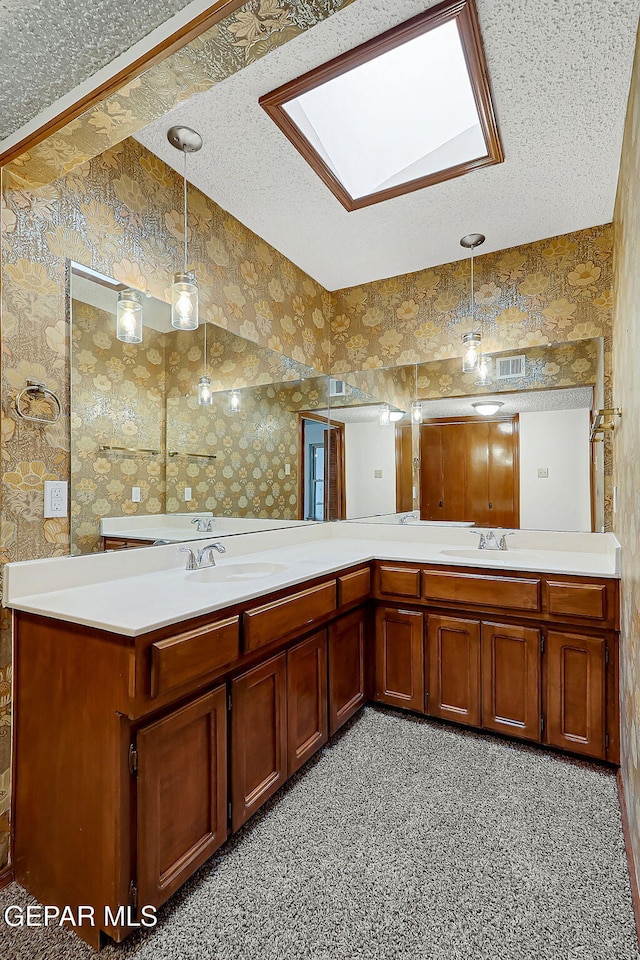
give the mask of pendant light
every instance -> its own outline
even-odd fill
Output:
[[[389,425],[391,421],[390,416],[390,407],[388,403],[382,403],[379,409],[379,422],[381,426]]]
[[[228,402],[228,412],[232,414],[240,412],[241,408],[241,396],[239,391],[234,389],[230,392]]]
[[[464,372],[470,372],[477,369],[478,363],[482,348],[482,336],[480,331],[474,329],[462,337],[464,350],[462,368]],[[486,238],[481,234],[469,234],[460,239],[460,244],[463,248],[471,250],[471,276],[470,299],[472,324],[475,328],[474,269],[474,254],[475,248],[483,243]]]
[[[188,229],[187,224],[187,154],[199,151],[202,146],[202,138],[195,130],[184,126],[174,126],[169,129],[167,137],[172,146],[183,152],[184,159],[183,180],[184,249],[183,271],[175,273],[171,289],[171,325],[178,330],[192,330],[198,328],[198,290],[195,273],[188,271],[187,244]]]
[[[413,423],[422,424],[423,420],[423,407],[422,403],[418,398],[418,365],[416,362],[414,374],[414,400],[411,405],[411,418]]]
[[[135,344],[142,342],[142,298],[140,292],[130,289],[119,290],[116,311],[116,337],[120,342]]]
[[[207,323],[205,320],[204,325],[204,340],[203,363],[203,374],[198,383],[197,388],[197,400],[199,405],[204,406],[211,406],[213,403],[213,392],[210,378],[207,372]]]

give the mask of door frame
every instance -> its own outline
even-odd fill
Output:
[[[304,434],[304,420],[308,420],[322,423],[328,428],[337,428],[341,435],[341,441],[339,445],[340,491],[340,519],[344,519],[346,508],[345,483],[346,478],[345,461],[345,424],[315,413],[304,411],[298,411],[298,447],[297,470],[298,479],[297,490],[297,519],[304,520],[304,499],[306,483],[306,472]]]

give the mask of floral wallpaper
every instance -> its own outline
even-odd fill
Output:
[[[205,91],[350,4],[354,0],[249,0],[243,4],[240,0],[233,11],[224,15],[213,27],[161,62],[152,67],[10,164],[5,171],[11,178],[14,187],[31,189],[48,184],[109,149],[194,95]]]
[[[70,509],[72,553],[83,553],[102,550],[99,522],[102,517],[164,512],[165,496],[164,456],[165,384],[165,334],[146,326],[142,344],[123,344],[115,338],[115,316],[88,304],[72,300],[71,397],[71,490]],[[157,455],[120,452],[101,447],[145,448],[158,451]],[[141,503],[131,502],[131,487],[140,486]]]
[[[614,221],[616,242],[613,355],[615,374],[613,401],[624,412],[614,431],[614,481],[617,486],[617,512],[614,516],[614,530],[622,545],[621,668],[621,762],[632,844],[635,856],[636,876],[640,878],[640,501],[638,497],[638,477],[640,461],[640,395],[638,389],[638,366],[640,362],[640,326],[638,322],[638,305],[640,301],[640,278],[638,267],[640,252],[640,46],[637,46],[624,137]]]

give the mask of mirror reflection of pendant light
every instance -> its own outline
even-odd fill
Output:
[[[462,368],[464,372],[470,372],[477,369],[479,359],[482,349],[482,336],[480,331],[473,329],[468,333],[463,335],[462,339],[464,348]],[[471,250],[471,276],[470,299],[472,327],[475,328],[474,269],[474,254],[475,248],[483,243],[486,238],[481,234],[469,234],[460,239],[460,244],[463,248]]]
[[[239,391],[234,389],[230,392],[228,402],[228,413],[236,413],[240,412],[241,408],[241,396]]]
[[[491,385],[492,381],[491,373],[492,359],[488,354],[481,354],[478,359],[477,369],[478,377],[474,382],[476,386],[486,386]]]
[[[142,295],[137,291],[125,288],[118,293],[116,316],[116,337],[120,342],[135,344],[142,342]]]
[[[169,129],[167,137],[172,146],[183,152],[184,159],[183,182],[184,247],[183,271],[175,273],[171,289],[171,325],[178,330],[192,330],[198,328],[198,290],[195,273],[188,271],[187,247],[188,243],[187,208],[187,154],[199,151],[202,146],[202,138],[195,130],[184,126],[174,126]]]
[[[207,372],[207,323],[205,320],[204,327],[204,340],[203,363],[203,374],[198,383],[197,388],[197,396],[198,404],[210,406],[213,404],[213,392],[210,378]]]
[[[423,420],[423,408],[422,403],[418,398],[418,365],[416,362],[414,374],[414,396],[415,398],[411,405],[411,421],[417,424],[422,424]]]
[[[389,403],[383,403],[379,409],[379,422],[381,426],[389,425],[391,421],[390,416],[391,413]]]

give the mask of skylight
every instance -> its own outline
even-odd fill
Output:
[[[488,89],[479,31],[472,1],[457,2],[437,7],[265,96],[259,101],[347,209],[353,209],[460,175],[468,170],[503,160]]]

